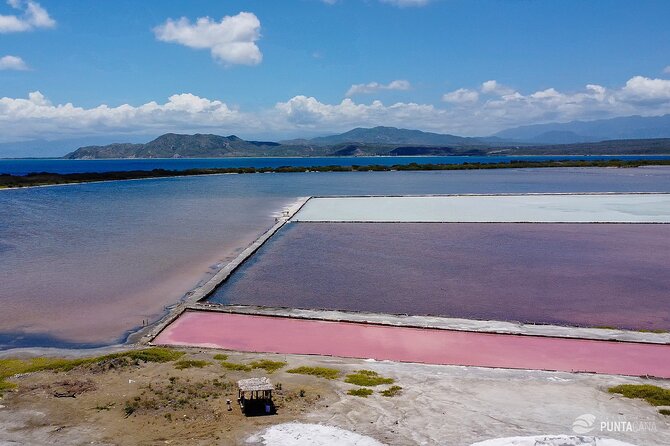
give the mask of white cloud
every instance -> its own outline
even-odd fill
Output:
[[[169,19],[163,24],[153,29],[156,38],[161,41],[181,44],[194,49],[209,49],[213,58],[222,63],[228,65],[240,64],[245,65],[258,65],[262,60],[262,54],[256,43],[260,38],[261,23],[254,13],[247,12],[241,12],[234,16],[226,16],[219,22],[207,17],[198,18],[194,24],[186,16],[177,20]]]
[[[7,55],[0,58],[0,70],[11,70],[24,71],[29,69],[27,65],[22,58],[15,56]]]
[[[500,96],[511,95],[515,94],[515,90],[509,87],[503,85],[499,83],[495,80],[490,80],[482,83],[480,89],[481,92],[485,94],[495,94]]]
[[[505,94],[491,93],[500,90],[499,83],[488,83],[487,94],[473,89],[459,89],[445,95],[447,103],[441,106],[408,102],[386,104],[378,100],[362,104],[349,98],[333,104],[324,103],[313,97],[299,95],[258,111],[243,111],[230,106],[221,100],[201,97],[188,93],[173,95],[164,103],[150,102],[139,105],[124,104],[116,106],[101,105],[89,108],[78,107],[70,103],[55,104],[38,91],[30,93],[27,98],[0,98],[0,143],[28,139],[58,139],[102,135],[155,135],[166,132],[190,132],[205,131],[221,134],[235,133],[251,137],[263,136],[273,138],[290,137],[345,131],[354,127],[384,125],[463,135],[487,135],[509,127],[535,123],[595,119],[638,114],[648,116],[670,113],[670,81],[636,76],[617,89],[590,83],[578,91],[567,92],[552,88],[526,93],[502,89]]]
[[[358,94],[369,94],[385,90],[409,90],[411,86],[410,82],[405,80],[395,80],[387,84],[381,84],[377,82],[372,82],[365,84],[356,84],[352,85],[346,93],[346,96],[349,97]]]
[[[670,65],[668,66],[666,66],[663,71],[664,73],[669,74],[670,74]]]
[[[627,81],[620,93],[620,97],[624,100],[641,103],[661,103],[670,101],[670,80],[660,79],[653,79],[641,76],[635,76]]]
[[[389,4],[400,7],[418,7],[427,5],[431,0],[380,0],[380,2]]]
[[[444,94],[442,98],[442,101],[456,104],[460,104],[473,103],[478,101],[479,95],[477,91],[461,88],[457,89],[457,90]]]
[[[19,15],[0,15],[0,33],[9,33],[30,31],[37,28],[53,28],[57,23],[51,18],[46,10],[38,3],[31,0],[24,1],[22,0],[8,0],[6,4],[22,13]]]

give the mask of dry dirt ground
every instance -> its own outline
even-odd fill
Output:
[[[625,383],[648,383],[669,387],[669,382],[611,376],[410,364],[312,356],[229,353],[229,362],[242,363],[263,359],[288,362],[287,366],[271,374],[263,370],[233,371],[224,368],[213,356],[221,351],[202,349],[181,349],[187,352],[183,359],[205,360],[212,363],[202,368],[175,369],[175,363],[108,363],[82,367],[66,372],[41,372],[12,378],[19,386],[16,391],[6,392],[0,402],[0,445],[24,444],[29,445],[151,445],[164,444],[183,445],[245,444],[248,438],[272,425],[293,421],[330,425],[357,432],[389,445],[467,445],[490,438],[550,434],[573,434],[573,423],[578,416],[592,413],[596,418],[594,430],[588,434],[618,439],[640,446],[670,445],[670,417],[660,415],[657,409],[640,400],[632,400],[606,393],[609,386]],[[274,393],[277,415],[245,418],[236,404],[236,380],[253,376],[268,376],[282,388]],[[372,370],[392,379],[404,389],[394,397],[383,397],[378,391],[389,387],[380,385],[367,399],[346,394],[354,386],[343,381],[344,374],[360,369]],[[342,377],[335,380],[286,373],[287,369],[304,365],[330,367],[343,371]],[[600,421],[632,421],[637,432],[600,432]],[[232,412],[227,409],[226,399],[232,400]]]

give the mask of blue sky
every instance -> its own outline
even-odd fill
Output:
[[[390,125],[465,135],[487,135],[514,125],[639,114],[652,115],[670,113],[670,1],[623,1],[613,0],[284,0],[133,1],[1,0],[0,17],[0,142],[118,135],[136,139],[171,131],[204,131],[248,137],[278,138],[331,133],[357,126]]]

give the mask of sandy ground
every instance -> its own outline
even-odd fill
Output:
[[[217,350],[187,349],[187,359],[205,359],[213,364],[200,369],[175,370],[173,363],[93,366],[60,373],[42,372],[13,378],[20,386],[17,392],[6,392],[0,403],[0,445],[89,444],[101,445],[210,444],[264,444],[263,433],[271,426],[296,421],[344,429],[388,445],[466,445],[495,438],[540,435],[574,435],[573,424],[578,417],[591,413],[595,419],[590,435],[615,439],[639,446],[670,445],[670,417],[665,417],[644,401],[626,399],[605,392],[609,386],[625,383],[652,383],[668,387],[668,382],[611,376],[428,365],[345,359],[330,357],[231,353],[228,361],[245,362],[260,358],[287,361],[289,366],[268,376],[283,389],[274,393],[279,412],[275,416],[245,418],[235,404],[236,391],[233,385],[211,386],[216,378],[220,384],[246,377],[267,375],[262,369],[246,372],[226,370],[211,358]],[[356,387],[341,380],[332,380],[285,373],[286,369],[301,365],[324,366],[347,372],[365,368],[394,379],[403,389],[398,396],[384,397],[377,391],[367,399],[349,395],[347,391]],[[600,421],[626,420],[644,428],[634,432],[600,432]],[[126,416],[125,405],[138,397],[143,401],[162,400],[160,409],[144,403],[130,416]],[[55,392],[74,391],[76,398],[57,398]],[[233,411],[227,411],[226,399],[233,400]]]

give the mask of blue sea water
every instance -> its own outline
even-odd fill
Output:
[[[653,160],[670,160],[670,155],[622,155],[620,156],[446,156],[400,157],[385,156],[373,157],[272,157],[207,158],[169,159],[127,159],[93,160],[37,159],[0,159],[0,174],[25,175],[32,172],[69,173],[98,172],[159,169],[176,170],[185,170],[195,168],[206,168],[269,167],[273,168],[285,166],[302,167],[337,165],[341,166],[362,165],[406,165],[412,163],[458,164],[469,163],[494,163],[516,161],[581,160],[600,160],[613,159],[636,160],[640,159]]]
[[[314,195],[376,194],[518,193],[525,192],[670,192],[670,167],[645,167],[627,169],[580,168],[421,172],[353,172],[222,175],[107,182],[7,190],[0,191],[0,349],[31,346],[88,346],[118,342],[144,321],[153,321],[197,283],[214,273],[212,266],[230,260],[273,223],[275,215],[299,197]]]

